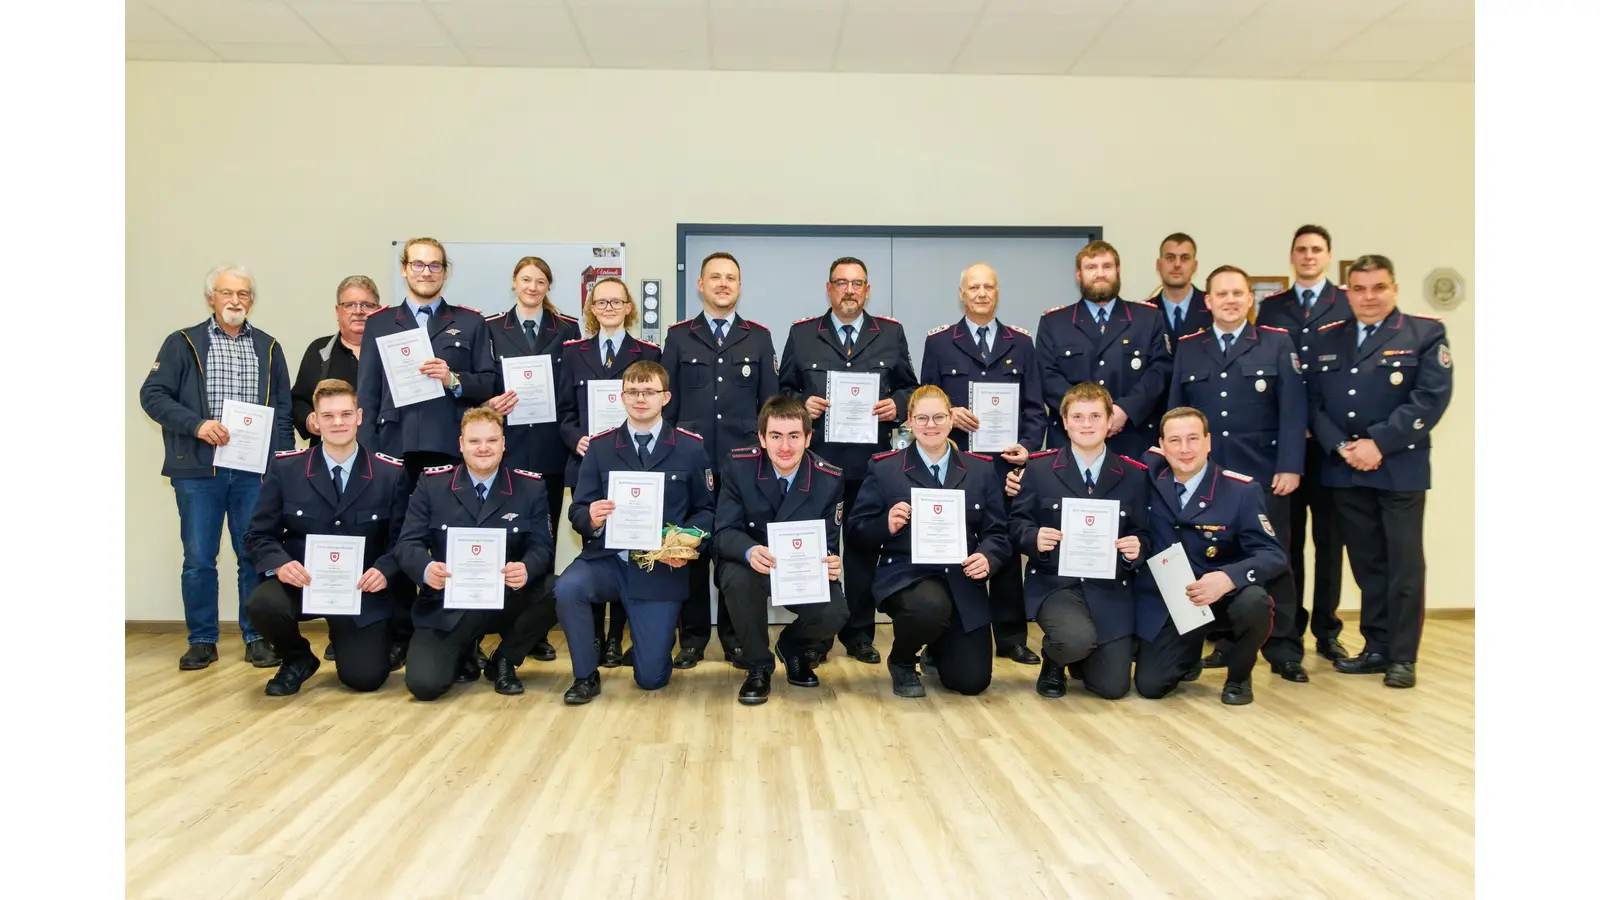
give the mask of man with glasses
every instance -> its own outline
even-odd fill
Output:
[[[450,269],[443,244],[432,238],[414,238],[406,242],[399,261],[409,289],[404,301],[392,308],[383,307],[368,315],[361,346],[370,363],[357,371],[358,403],[363,412],[358,438],[362,446],[404,461],[409,485],[413,490],[424,467],[459,464],[460,421],[466,411],[496,395],[496,368],[484,319],[476,309],[447,303],[441,294]],[[427,330],[434,356],[420,363],[420,372],[443,383],[445,395],[402,407],[396,405],[375,345],[379,338],[421,327]],[[410,610],[416,588],[404,583],[394,587],[395,616],[391,620],[392,666],[399,667],[412,633]]]
[[[225,517],[238,563],[239,622],[246,650],[244,659],[259,668],[278,666],[281,661],[270,645],[251,625],[245,604],[259,580],[248,560],[244,537],[262,484],[261,477],[249,472],[212,466],[214,447],[226,445],[231,437],[221,422],[225,400],[271,406],[275,411],[271,450],[284,451],[294,448],[288,368],[279,342],[247,321],[257,295],[253,278],[242,266],[226,265],[215,268],[205,278],[204,294],[212,315],[201,323],[172,333],[166,338],[140,390],[140,406],[162,429],[165,452],[162,474],[170,478],[177,499],[183,555],[181,590],[190,647],[180,659],[180,670],[200,670],[218,660],[218,574],[216,564]]]
[[[322,441],[318,417],[314,413],[312,399],[317,384],[331,378],[353,385],[357,383],[361,344],[368,316],[379,308],[379,293],[374,281],[363,275],[352,275],[342,280],[337,288],[335,306],[337,330],[334,334],[320,337],[311,342],[303,355],[291,392],[294,424],[297,431],[314,447]]]
[[[898,320],[866,313],[871,288],[865,263],[854,257],[841,257],[831,264],[826,287],[831,311],[816,317],[797,320],[790,329],[780,365],[779,386],[783,393],[802,400],[816,427],[826,436],[825,412],[828,408],[828,372],[878,375],[878,399],[872,411],[880,423],[874,443],[817,443],[815,454],[844,470],[843,515],[848,520],[874,453],[888,448],[894,422],[904,417],[910,395],[918,385],[905,334]],[[876,605],[871,590],[876,552],[864,552],[846,540],[843,583],[851,615],[837,637],[850,657],[874,665],[882,660],[874,646]],[[825,657],[829,642],[813,647],[812,664]]]

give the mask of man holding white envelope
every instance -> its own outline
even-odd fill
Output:
[[[1137,612],[1136,629],[1141,640],[1134,679],[1139,695],[1152,699],[1166,696],[1198,662],[1207,630],[1196,623],[1181,635],[1168,609],[1169,603],[1208,607],[1234,630],[1234,643],[1226,652],[1227,679],[1220,698],[1225,705],[1244,705],[1252,702],[1251,672],[1259,649],[1270,635],[1274,601],[1263,586],[1287,570],[1287,557],[1268,518],[1261,486],[1250,477],[1221,468],[1210,460],[1211,440],[1205,415],[1192,407],[1176,407],[1160,419],[1160,448],[1145,455],[1150,474],[1149,527],[1154,541],[1150,566],[1162,565],[1166,549],[1180,545],[1197,579],[1183,587],[1184,596],[1163,597],[1147,574],[1136,584]]]

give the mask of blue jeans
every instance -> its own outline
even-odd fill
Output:
[[[261,486],[261,476],[237,470],[220,468],[209,477],[171,479],[178,506],[183,554],[181,590],[189,643],[218,643],[219,589],[217,565],[223,522],[225,516],[233,548],[238,559],[238,621],[246,644],[261,637],[250,624],[246,608],[248,598],[260,579],[245,552],[244,538]]]

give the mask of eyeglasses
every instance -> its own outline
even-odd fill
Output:
[[[660,390],[652,389],[627,389],[622,392],[625,397],[631,400],[644,399],[652,399],[665,392]]]
[[[370,312],[379,308],[378,303],[368,302],[345,302],[336,304],[338,308],[347,312],[364,311]]]
[[[442,272],[446,266],[442,263],[438,262],[409,261],[408,266],[411,271],[417,273],[421,273],[425,271],[436,274]]]
[[[932,416],[924,415],[917,415],[912,418],[913,423],[920,427],[925,427],[931,424],[942,426],[951,419],[950,414],[937,414]]]
[[[860,279],[852,280],[840,278],[829,282],[835,289],[840,290],[852,289],[859,290],[865,287],[868,282]]]
[[[214,298],[219,298],[225,300],[238,299],[242,301],[249,302],[253,297],[253,291],[246,289],[242,290],[220,289],[215,289],[212,293]]]
[[[629,301],[616,299],[610,300],[591,300],[591,308],[609,310],[623,308]]]

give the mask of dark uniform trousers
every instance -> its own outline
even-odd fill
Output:
[[[632,627],[634,682],[647,691],[664,687],[670,679],[672,647],[684,600],[689,596],[689,566],[671,567],[660,561],[649,571],[605,548],[605,525],[597,530],[590,526],[590,505],[605,498],[610,471],[655,471],[664,474],[663,523],[696,528],[711,535],[714,513],[708,484],[711,467],[700,438],[691,432],[663,426],[647,457],[641,461],[628,424],[593,436],[580,466],[567,517],[584,542],[581,554],[557,578],[554,589],[557,615],[568,640],[574,678],[583,679],[593,674],[598,666],[592,610],[599,605],[620,602]],[[701,542],[699,555],[711,554],[710,539]]]
[[[908,501],[916,488],[961,491],[964,497],[968,553],[983,553],[993,571],[1013,555],[1004,506],[1001,476],[996,473],[992,457],[960,451],[951,444],[941,462],[944,480],[935,479],[916,447],[874,456],[856,513],[848,520],[856,540],[882,548],[873,577],[873,593],[881,599],[881,609],[892,618],[894,638],[888,660],[895,665],[915,665],[923,646],[936,664],[940,680],[948,689],[971,695],[987,689],[992,676],[994,655],[990,605],[986,582],[969,579],[958,565],[912,564],[911,524],[891,535],[887,515],[895,503]]]
[[[1272,633],[1273,601],[1264,587],[1251,584],[1237,590],[1211,606],[1218,623],[1224,624],[1232,633],[1233,640],[1225,653],[1228,681],[1249,681],[1258,650]],[[1205,627],[1197,628],[1183,635],[1179,635],[1168,617],[1152,641],[1140,640],[1134,672],[1134,688],[1141,697],[1158,700],[1175,690],[1184,675],[1199,663],[1207,632]]]
[[[505,532],[507,563],[520,562],[527,568],[528,582],[520,589],[506,589],[501,610],[463,610],[443,608],[443,592],[424,585],[419,591],[406,666],[406,685],[417,700],[435,700],[451,688],[458,665],[474,656],[477,641],[492,630],[502,635],[501,646],[496,653],[519,666],[539,635],[550,628],[550,575],[554,546],[542,480],[536,473],[500,466],[482,502],[478,499],[466,467],[448,467],[427,472],[412,494],[396,555],[415,583],[423,580],[431,562],[446,562],[450,528],[498,528]]]
[[[1448,405],[1453,389],[1452,365],[1445,326],[1436,319],[1393,311],[1358,344],[1358,333],[1365,330],[1354,318],[1321,327],[1311,341],[1316,358],[1308,368],[1313,430],[1322,449],[1322,482],[1330,490],[1350,552],[1352,570],[1362,594],[1361,623],[1366,652],[1377,653],[1394,662],[1416,662],[1425,602],[1423,535],[1425,493],[1431,486],[1431,435]],[[1371,439],[1383,456],[1378,468],[1369,472],[1354,470],[1336,452],[1339,442],[1357,439]]]
[[[397,460],[361,447],[343,464],[347,474],[342,492],[333,480],[322,448],[281,452],[271,461],[245,541],[249,556],[264,578],[247,597],[245,607],[257,630],[272,643],[285,661],[314,657],[308,641],[300,634],[299,622],[304,618],[301,591],[265,574],[293,562],[305,563],[307,539],[314,534],[364,537],[363,569],[377,569],[391,586],[400,578],[395,548],[406,513],[409,495],[405,474]],[[389,669],[387,626],[393,607],[387,591],[363,594],[360,614],[324,616],[337,654],[337,670],[340,681],[357,691],[375,691],[385,682]]]
[[[1045,635],[1043,647],[1046,657],[1053,662],[1075,666],[1075,671],[1089,691],[1105,699],[1119,699],[1128,693],[1131,683],[1130,672],[1133,661],[1134,637],[1130,634],[1103,643],[1099,641],[1088,603],[1082,591],[1074,588],[1060,588],[1047,595],[1035,616]]]
[[[1285,531],[1297,605],[1294,616],[1296,635],[1303,639],[1308,627],[1317,641],[1323,642],[1338,638],[1343,626],[1337,615],[1342,593],[1344,544],[1332,496],[1322,482],[1323,451],[1314,438],[1308,438],[1305,448],[1305,474],[1298,489],[1291,496],[1291,504],[1285,525],[1272,515],[1275,527]],[[1285,329],[1308,375],[1313,364],[1312,338],[1319,327],[1348,318],[1351,313],[1346,293],[1327,280],[1308,312],[1296,286],[1261,300],[1256,323]],[[1311,588],[1308,595],[1305,543],[1309,531],[1316,560],[1311,570]]]
[[[418,592],[418,586],[402,572],[389,582],[389,592],[393,610],[387,630],[391,644],[408,645],[415,630],[412,615]],[[461,456],[432,451],[413,451],[402,456],[409,493],[414,491],[425,469],[440,466],[462,464]]]
[[[878,373],[880,398],[895,401],[895,420],[904,421],[910,395],[919,383],[902,325],[894,318],[863,312],[854,323],[853,344],[847,354],[829,313],[793,323],[780,361],[779,382],[782,392],[803,401],[807,396],[827,397],[827,372]],[[850,614],[837,639],[846,649],[874,642],[876,604],[872,588],[877,550],[854,538],[842,542],[843,586]],[[813,422],[816,433],[811,450],[844,471],[843,516],[849,522],[874,452],[888,448],[893,425],[889,421],[880,424],[877,444],[829,444],[822,440],[827,420],[826,413]],[[825,653],[831,641],[813,648]]]
[[[678,641],[681,649],[693,649],[703,654],[709,642],[712,627],[710,587],[712,580],[711,554],[703,553],[690,563],[690,591],[688,599],[681,610]],[[740,640],[726,597],[722,595],[721,578],[718,574],[716,581],[719,594],[717,605],[716,628],[720,644],[727,659],[733,660],[735,649],[743,650],[746,645]],[[721,495],[722,475],[714,473],[711,491],[713,506]]]
[[[716,564],[717,586],[725,601],[738,646],[743,650],[745,664],[752,670],[773,671],[775,658],[769,645],[768,600],[770,593],[770,578],[743,564],[722,560]],[[805,604],[788,608],[797,616],[780,631],[776,644],[778,653],[788,658],[818,643],[829,642],[844,624],[848,611],[842,584],[830,581],[830,598],[827,603]]]

